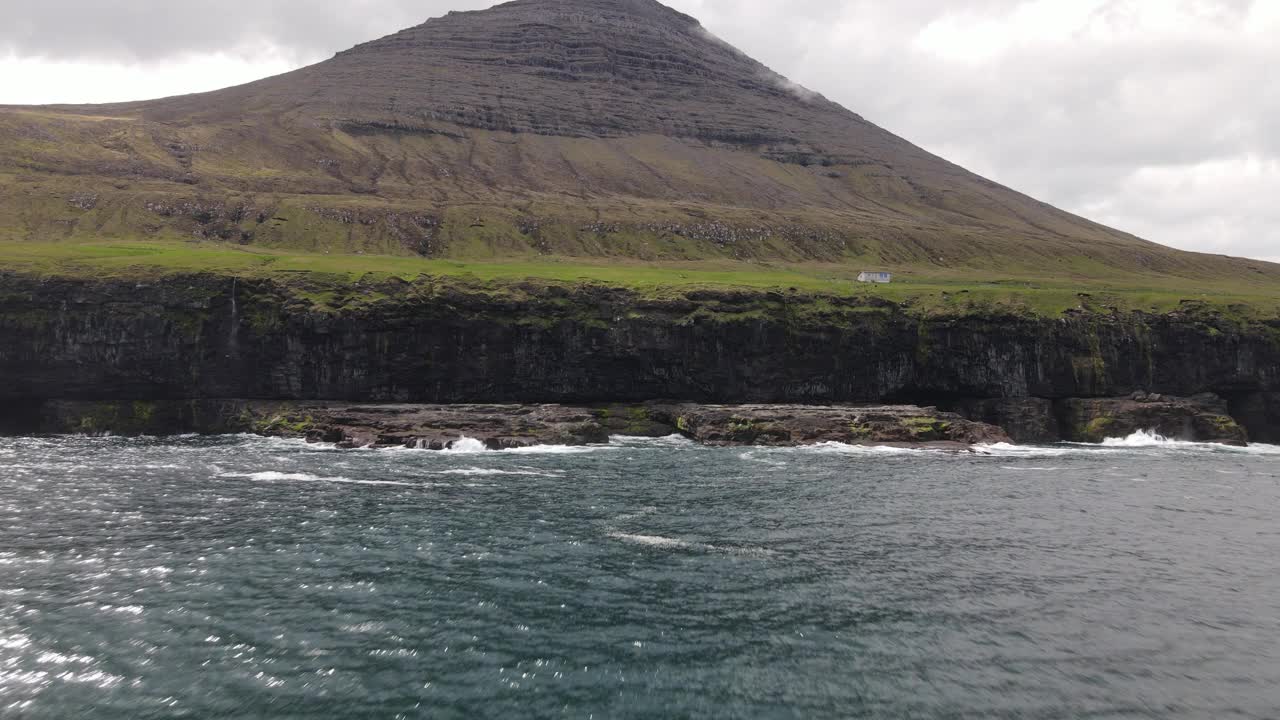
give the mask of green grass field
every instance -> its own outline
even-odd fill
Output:
[[[197,273],[336,285],[397,277],[409,280],[427,276],[501,287],[523,281],[563,284],[593,283],[628,288],[649,296],[671,296],[702,288],[735,288],[832,296],[875,297],[906,304],[917,312],[943,313],[995,308],[1050,317],[1071,309],[1169,312],[1187,301],[1202,302],[1235,314],[1256,317],[1280,317],[1280,289],[1266,283],[1195,281],[1159,275],[1112,275],[1104,279],[980,276],[976,271],[931,269],[901,272],[892,285],[868,285],[855,282],[858,269],[845,265],[799,265],[777,266],[723,261],[655,264],[633,261],[542,258],[498,262],[434,260],[396,256],[319,254],[206,242],[163,241],[35,243],[13,241],[0,243],[0,269],[43,276],[98,278],[150,278],[174,274]]]

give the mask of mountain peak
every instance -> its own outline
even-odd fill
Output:
[[[494,40],[499,41],[504,34],[519,36],[528,35],[526,43],[556,43],[552,31],[570,34],[586,31],[625,32],[637,33],[642,36],[665,32],[692,33],[696,36],[708,36],[696,19],[654,0],[513,0],[483,10],[454,11],[381,39],[361,44],[339,55],[382,49],[407,41],[425,44],[444,40],[442,33],[461,32],[466,35],[455,39],[475,41],[486,33],[495,35]]]
[[[362,44],[351,50],[378,46],[383,41],[404,36],[421,38],[424,30],[437,30],[442,26],[469,28],[477,24],[502,26],[513,24],[517,27],[532,27],[542,23],[563,28],[575,26],[607,26],[641,31],[644,26],[661,27],[673,31],[700,30],[701,26],[697,19],[673,9],[655,0],[512,0],[486,9],[467,11],[453,11],[382,39]]]
[[[513,0],[488,9],[493,11],[510,10],[531,10],[544,12],[573,13],[592,12],[617,13],[684,24],[699,25],[698,21],[694,18],[678,11],[656,0]]]
[[[345,127],[425,128],[440,123],[490,130],[585,137],[649,134],[758,145],[810,145],[828,130],[805,134],[803,128],[814,123],[815,110],[840,124],[858,123],[857,117],[811,94],[801,93],[775,73],[704,30],[697,20],[653,0],[515,0],[484,10],[452,13],[337,54],[332,60],[282,76],[221,92],[148,103],[143,107],[151,118],[168,121],[221,118],[251,107],[292,112]]]

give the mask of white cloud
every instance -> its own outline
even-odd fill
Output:
[[[260,57],[252,59],[223,54],[192,55],[157,63],[131,63],[92,61],[54,61],[37,58],[0,57],[0,76],[6,79],[0,94],[0,102],[8,104],[70,104],[115,102],[212,90],[239,84],[293,69],[293,62],[272,54],[268,48]]]
[[[1017,47],[1066,42],[1089,28],[1097,19],[1097,13],[1108,0],[1033,0],[1016,5],[1010,12],[999,14],[961,7],[956,11],[945,14],[923,27],[914,38],[913,44],[916,51],[933,54],[944,60],[978,63],[995,59]]]
[[[1224,254],[1238,254],[1264,258],[1275,257],[1280,247],[1280,205],[1274,201],[1280,194],[1280,160],[1251,154],[1192,165],[1176,167],[1149,167],[1136,170],[1114,186],[1109,196],[1085,206],[1083,210],[1099,221],[1127,227],[1177,247]]]

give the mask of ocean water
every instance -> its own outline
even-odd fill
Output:
[[[609,446],[510,452],[341,451],[297,442],[240,437],[168,439],[58,438],[0,440],[0,718],[508,718],[1280,718],[1280,448],[1226,449],[1137,436],[1103,446],[991,447],[970,453],[821,446],[807,449],[708,449],[678,440],[617,440]]]

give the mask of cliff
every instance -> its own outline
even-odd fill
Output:
[[[426,278],[337,284],[309,276],[291,280],[192,275],[134,280],[95,280],[6,274],[0,278],[0,400],[9,429],[32,429],[39,408],[52,399],[138,402],[207,399],[319,400],[373,403],[638,403],[658,399],[705,403],[899,403],[936,406],[1004,424],[1018,440],[1087,439],[1107,413],[1149,412],[1150,403],[1072,403],[1155,392],[1181,398],[1212,392],[1225,400],[1178,405],[1190,428],[1219,428],[1235,416],[1257,441],[1280,437],[1280,320],[1259,320],[1193,303],[1166,314],[1076,312],[1053,318],[995,310],[935,315],[883,300],[776,292],[692,290],[659,294],[591,285],[495,284]]]
[[[539,437],[600,438],[600,403],[629,404],[637,423],[715,442],[805,442],[826,439],[973,442],[1010,435],[1018,441],[1095,440],[1136,428],[1223,442],[1280,439],[1280,264],[1175,251],[1070,214],[975,175],[786,80],[657,0],[514,0],[480,12],[451,13],[284,75],[210,93],[104,106],[0,108],[0,430],[148,432],[233,429],[295,434],[335,402],[379,406],[360,417],[331,417],[310,430],[350,442],[442,444],[459,432],[483,430],[488,410],[448,411],[440,403],[550,404]],[[494,409],[499,427],[484,432],[495,443],[524,441],[520,413]],[[860,269],[889,269],[906,282],[872,292],[849,288]],[[725,403],[794,404],[808,409],[713,407]],[[800,288],[787,291],[698,289],[713,281],[723,286]],[[653,405],[658,399],[694,404],[676,414]],[[465,280],[465,274],[542,280]]]

